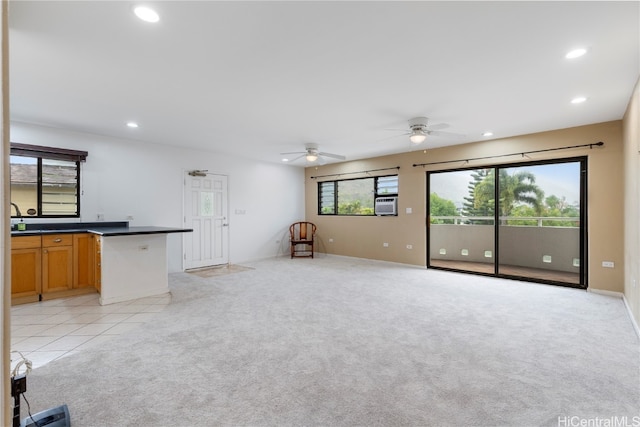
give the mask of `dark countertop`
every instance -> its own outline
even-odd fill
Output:
[[[173,228],[169,227],[145,226],[129,227],[127,222],[94,222],[90,223],[60,223],[38,224],[27,224],[27,230],[22,231],[12,230],[11,237],[22,236],[34,236],[46,234],[90,233],[107,237],[112,236],[119,236],[175,233],[192,232],[192,229]]]
[[[95,229],[87,230],[87,232],[100,235],[107,237],[112,236],[143,235],[148,234],[160,234],[175,233],[192,232],[192,229],[186,229],[162,227],[150,226],[139,226],[137,227],[119,227]]]

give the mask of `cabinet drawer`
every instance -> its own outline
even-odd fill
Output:
[[[73,234],[54,234],[52,235],[46,235],[42,236],[42,247],[67,246],[71,246],[73,243]]]
[[[20,237],[11,237],[11,249],[23,249],[36,248],[40,248],[41,244],[41,236],[24,236]]]

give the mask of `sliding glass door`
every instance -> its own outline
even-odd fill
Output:
[[[472,169],[428,174],[429,200],[429,266],[483,273],[493,274],[495,270],[494,256],[495,250],[495,211],[493,201],[486,200],[480,203],[474,199],[473,195],[475,187],[486,180],[492,174],[492,169]]]
[[[555,283],[578,287],[586,287],[585,266],[585,211],[586,159],[578,158],[558,161],[521,163],[516,165],[498,166],[489,168],[431,172],[427,173],[427,185],[429,196],[428,267],[473,272],[547,283]]]

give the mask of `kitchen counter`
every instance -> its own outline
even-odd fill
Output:
[[[168,293],[167,234],[192,232],[192,229],[150,226],[129,227],[128,222],[98,222],[96,223],[71,223],[27,224],[27,231],[12,230],[11,237],[74,233],[90,233],[96,235],[98,248],[97,275],[100,279],[100,303],[104,305]]]
[[[129,227],[128,222],[94,222],[92,223],[60,223],[38,224],[27,224],[27,230],[11,230],[11,237],[22,236],[27,236],[49,234],[60,234],[89,233],[104,236],[122,236],[152,234],[160,234],[192,232],[192,229],[172,228],[168,227],[144,226]]]
[[[191,232],[194,230],[190,229],[186,229],[150,226],[140,226],[136,227],[115,227],[111,228],[89,229],[87,232],[103,236],[122,236],[137,235],[160,234]]]

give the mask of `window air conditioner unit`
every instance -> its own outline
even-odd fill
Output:
[[[380,216],[387,215],[397,215],[397,197],[379,197],[375,199],[375,209],[374,207],[375,214]]]

